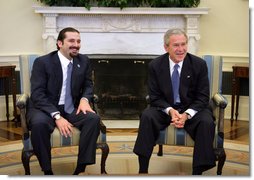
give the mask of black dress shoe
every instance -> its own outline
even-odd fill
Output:
[[[54,175],[52,170],[46,170],[45,172],[44,170],[44,175]]]
[[[193,168],[192,176],[193,175],[202,175],[202,171],[203,172],[200,168]]]
[[[78,164],[73,174],[74,175],[78,175],[83,172],[85,171],[86,165],[84,164],[80,164],[79,166]]]
[[[193,168],[192,176],[193,175],[202,175],[203,172],[208,170],[214,167],[216,165],[204,165],[206,166],[201,166]]]
[[[148,174],[148,170],[144,171],[139,170],[139,174]]]

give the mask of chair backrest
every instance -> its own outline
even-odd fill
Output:
[[[21,55],[19,56],[20,74],[21,94],[25,93],[29,95],[30,95],[30,80],[31,72],[34,61],[39,55],[33,54],[31,55]]]
[[[222,91],[222,69],[223,61],[221,56],[220,56],[205,55],[201,57],[206,61],[208,68],[208,75],[210,83],[210,97],[217,93],[221,93]]]

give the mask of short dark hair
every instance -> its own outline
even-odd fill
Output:
[[[59,34],[57,40],[58,41],[59,41],[63,42],[66,37],[65,33],[68,32],[74,32],[81,33],[76,29],[71,27],[67,27],[63,29],[59,32]],[[59,49],[59,47],[57,43],[56,44],[58,51]]]

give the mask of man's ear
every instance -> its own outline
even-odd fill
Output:
[[[168,45],[164,44],[164,48],[167,53],[168,51]]]
[[[63,43],[62,41],[58,40],[57,43],[57,45],[59,48],[62,47]]]

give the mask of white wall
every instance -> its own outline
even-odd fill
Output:
[[[6,1],[0,0],[0,22],[1,26],[0,31],[1,35],[1,39],[0,56],[7,55],[29,54],[34,53],[42,52],[42,40],[41,36],[42,32],[42,17],[39,15],[34,13],[34,11],[32,7],[34,4],[38,4],[36,0],[10,0]]]
[[[200,26],[200,31],[201,37],[199,45],[199,54],[207,54],[222,55],[224,62],[223,67],[223,71],[232,71],[232,66],[238,63],[250,63],[249,54],[249,0],[201,0],[200,7],[207,7],[211,8],[208,14],[201,17]],[[249,97],[245,96],[246,97],[240,97],[239,108],[239,114],[238,119],[245,120],[249,120],[250,106]],[[231,96],[226,96],[228,100],[228,105],[226,109],[225,117],[229,119],[231,115]]]
[[[207,53],[218,54],[228,56],[240,56],[249,57],[249,7],[248,0],[201,0],[200,7],[207,7],[211,8],[207,15],[201,17],[200,30],[202,36],[200,42],[200,53],[203,54],[209,54]]]
[[[249,4],[248,0],[201,0],[200,7],[209,7],[210,9],[208,15],[201,16],[200,29],[201,38],[199,44],[199,49],[198,54],[201,55],[205,54],[222,55],[225,59],[223,66],[224,71],[232,71],[232,65],[239,62],[249,62]],[[33,5],[39,5],[38,0],[10,0],[6,1],[0,0],[0,22],[1,26],[0,31],[1,36],[0,55],[0,62],[10,61],[12,63],[17,65],[17,71],[18,69],[18,54],[39,54],[43,53],[42,28],[42,19],[41,15],[34,13]],[[246,106],[241,106],[239,112],[239,119],[248,120],[249,118],[249,97],[244,97],[239,100]],[[3,95],[0,99],[0,120],[5,118],[5,104]],[[226,118],[230,118],[231,100],[228,96],[229,104],[226,110]],[[10,109],[12,100],[10,96]]]

